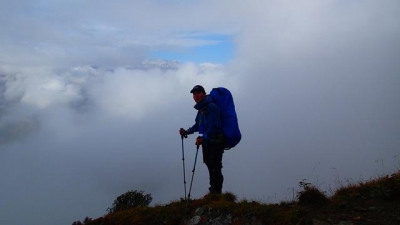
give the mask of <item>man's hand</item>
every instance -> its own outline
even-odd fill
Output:
[[[196,143],[195,143],[197,146],[202,145],[203,141],[203,137],[200,136],[196,138]]]
[[[187,138],[187,134],[188,135],[186,130],[184,128],[180,128],[179,132],[181,136]]]

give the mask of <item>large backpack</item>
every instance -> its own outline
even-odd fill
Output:
[[[229,149],[235,147],[240,141],[242,136],[239,128],[237,116],[233,99],[231,92],[227,89],[223,87],[219,87],[211,89],[210,95],[212,98],[214,103],[219,107],[221,115],[221,120],[223,132],[225,136],[226,140],[225,149]]]

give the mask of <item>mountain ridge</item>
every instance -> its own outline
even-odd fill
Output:
[[[170,202],[169,204],[143,207],[135,207],[130,209],[107,214],[96,219],[86,218],[84,222],[76,221],[72,225],[89,225],[134,224],[159,225],[163,224],[184,225],[239,225],[243,224],[260,225],[272,224],[277,225],[295,224],[302,225],[374,225],[378,224],[387,225],[400,225],[400,170],[393,174],[379,177],[370,181],[347,185],[338,189],[332,196],[328,197],[310,183],[299,182],[303,190],[298,192],[297,199],[290,202],[282,202],[278,204],[265,204],[260,202],[244,200],[238,201],[235,194],[227,192],[217,196],[208,194],[199,199],[182,199]]]

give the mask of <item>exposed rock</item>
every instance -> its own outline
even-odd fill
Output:
[[[341,221],[338,223],[331,223],[315,219],[313,219],[312,222],[313,225],[352,225],[354,224],[350,221]]]
[[[234,218],[231,214],[221,212],[220,210],[216,210],[211,208],[201,207],[197,209],[196,209],[193,217],[188,221],[187,221],[186,225],[230,225],[235,223],[233,222],[240,222],[239,224],[257,225],[261,225],[263,224],[254,217],[248,218],[247,218],[243,220],[239,220],[238,218]]]
[[[313,225],[331,225],[333,224],[324,221],[316,220],[318,219],[313,219],[312,222]]]

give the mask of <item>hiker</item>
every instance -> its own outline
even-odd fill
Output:
[[[224,151],[225,139],[222,129],[221,124],[220,111],[216,104],[212,101],[211,97],[207,95],[204,88],[200,85],[197,85],[189,92],[193,94],[193,98],[196,103],[194,108],[198,110],[194,125],[188,129],[180,128],[179,132],[182,137],[197,132],[203,135],[196,138],[196,146],[202,145],[203,161],[207,166],[209,173],[210,186],[209,190],[210,194],[221,194],[224,178],[222,174],[222,159]]]

